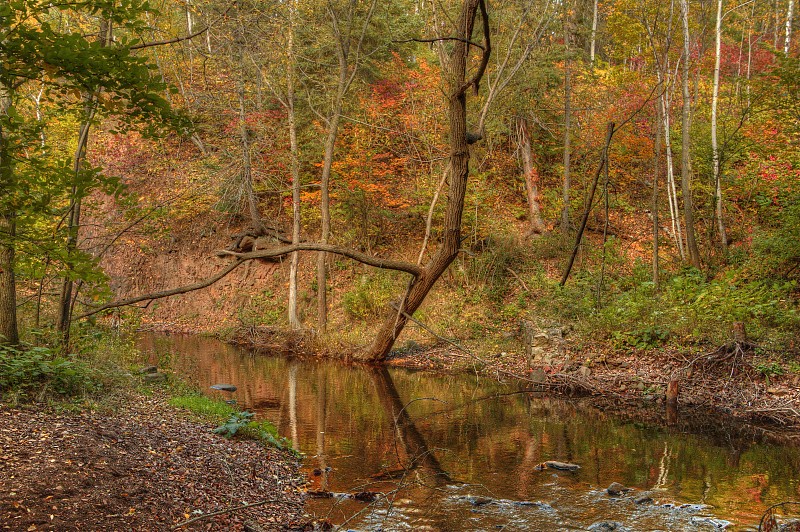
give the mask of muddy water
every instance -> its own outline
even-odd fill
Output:
[[[472,376],[441,376],[395,369],[383,370],[258,355],[210,339],[198,337],[144,335],[140,344],[154,362],[167,363],[211,395],[232,397],[209,389],[212,383],[234,383],[239,390],[231,395],[242,406],[271,421],[305,454],[304,469],[310,480],[309,489],[345,493],[376,490],[388,496],[372,505],[341,497],[308,500],[307,512],[354,530],[585,530],[603,520],[622,523],[627,530],[713,530],[729,521],[733,530],[754,530],[762,511],[771,504],[799,498],[800,448],[759,443],[752,437],[735,436],[723,427],[708,425],[713,436],[676,429],[625,423],[580,403],[522,393],[518,387]],[[578,472],[537,470],[535,466],[548,459],[580,464]],[[604,490],[613,481],[635,489],[630,496],[612,499]],[[647,491],[655,501],[638,505],[633,500]]]

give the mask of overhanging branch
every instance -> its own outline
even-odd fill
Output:
[[[365,264],[379,268],[406,272],[415,277],[419,276],[423,270],[421,266],[409,262],[376,257],[348,248],[328,244],[316,243],[300,243],[298,244],[244,253],[239,253],[227,250],[217,251],[217,256],[232,256],[244,260],[249,260],[263,258],[273,258],[289,254],[296,251],[321,251],[344,256]]]
[[[290,254],[296,251],[323,251],[347,257],[362,263],[379,268],[405,272],[415,277],[420,276],[423,270],[421,266],[409,262],[376,257],[344,247],[318,243],[300,243],[282,247],[245,253],[239,253],[227,250],[220,250],[215,253],[220,257],[229,256],[236,257],[235,261],[213,276],[204,280],[192,284],[130,298],[105,304],[82,314],[74,319],[80,319],[88,317],[109,309],[132,305],[141,302],[174,296],[205,288],[214,284],[229,274],[240,265],[247,261],[262,258],[272,258]]]
[[[196,283],[172,289],[139,296],[106,304],[96,308],[79,316],[74,319],[80,319],[88,317],[108,309],[132,305],[144,301],[149,301],[181,294],[208,287],[220,280],[226,276],[245,261],[241,260],[237,260],[229,265],[212,277]]]

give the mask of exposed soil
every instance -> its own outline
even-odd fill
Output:
[[[67,413],[30,407],[14,408],[0,404],[0,529],[20,531],[47,530],[168,530],[189,519],[238,506],[269,501],[259,505],[198,520],[182,529],[222,530],[283,530],[302,516],[302,497],[296,486],[303,483],[298,472],[298,464],[290,454],[267,448],[257,441],[229,441],[211,432],[211,427],[189,420],[166,404],[163,398],[148,398],[136,395],[127,399],[112,413],[91,412]]]

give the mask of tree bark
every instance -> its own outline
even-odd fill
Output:
[[[723,0],[717,0],[717,10],[715,32],[715,62],[713,80],[711,118],[711,133],[713,176],[715,187],[715,209],[721,249],[724,254],[727,249],[727,238],[723,215],[723,204],[721,180],[721,167],[718,140],[718,100],[720,76],[721,44],[722,12]]]
[[[96,110],[98,92],[84,95],[84,121],[79,128],[78,141],[73,160],[73,173],[75,181],[72,187],[68,220],[66,249],[68,258],[73,256],[77,250],[81,219],[82,195],[79,191],[80,174],[83,168],[86,156],[89,134]],[[61,332],[64,345],[69,345],[70,337],[70,325],[72,317],[72,311],[77,293],[73,294],[74,282],[69,273],[71,266],[67,264],[67,273],[63,281],[59,304],[59,313],[57,323],[57,330]],[[101,20],[98,32],[98,41],[104,48],[111,40],[111,22],[107,20]]]
[[[13,206],[4,202],[0,206],[0,345],[16,345],[19,341],[19,337],[16,312],[15,253],[16,219]],[[4,131],[0,124],[0,188],[13,192],[16,186],[16,178],[8,140],[9,132]],[[0,82],[0,114],[8,116],[12,108],[13,103],[11,89]]]
[[[288,123],[290,142],[293,223],[292,230],[292,244],[299,244],[301,228],[300,211],[300,194],[301,190],[299,156],[295,110],[295,67],[294,40],[296,5],[295,0],[291,0],[289,7],[289,31],[287,51],[287,87],[286,104],[288,115]],[[291,330],[301,330],[302,325],[298,316],[297,307],[297,277],[299,258],[299,252],[294,252],[291,256],[289,286],[288,311],[288,318]]]
[[[461,241],[461,226],[465,194],[469,171],[469,149],[466,136],[466,92],[471,87],[477,88],[483,75],[491,51],[487,12],[484,0],[464,0],[455,33],[461,40],[454,42],[447,66],[443,73],[447,81],[450,154],[450,183],[441,244],[434,255],[411,285],[400,305],[400,313],[388,307],[383,324],[372,343],[362,355],[363,360],[378,362],[385,360],[398,336],[408,321],[406,315],[412,315],[419,307],[438,279],[457,256]],[[477,11],[480,7],[483,24],[483,33],[485,44],[480,65],[471,79],[465,82],[468,56],[468,43],[471,39]]]
[[[519,149],[522,162],[523,175],[529,211],[529,222],[530,226],[529,230],[531,234],[541,234],[545,232],[545,225],[541,213],[541,208],[539,200],[538,181],[538,172],[533,163],[529,130],[529,125],[524,117],[517,116],[517,127],[519,142]]]
[[[563,176],[562,195],[563,207],[561,219],[561,230],[564,235],[568,234],[570,221],[569,210],[571,180],[570,171],[571,143],[570,133],[571,131],[571,102],[570,53],[569,40],[570,38],[567,3],[565,2],[564,6],[563,23],[564,45],[565,56],[564,63],[564,134],[563,141],[564,145],[563,150]]]
[[[690,147],[691,101],[689,87],[690,61],[689,9],[688,0],[680,0],[680,6],[683,31],[683,58],[682,95],[683,99],[682,114],[682,147],[681,186],[683,198],[684,218],[686,233],[686,242],[691,265],[699,269],[701,266],[700,257],[695,235],[691,186]]]
[[[784,52],[787,56],[789,54],[791,47],[792,25],[793,14],[794,6],[794,0],[789,0],[787,11],[786,21],[785,26],[785,31]]]

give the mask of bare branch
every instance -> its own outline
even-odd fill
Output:
[[[479,84],[487,67],[491,52],[490,30],[489,23],[489,19],[487,10],[485,0],[479,0],[479,5],[483,24],[482,26],[485,44],[480,63],[476,72],[473,77],[460,88],[459,92],[464,93],[471,85],[477,95]]]
[[[129,47],[129,50],[135,50],[158,46],[161,46],[180,42],[193,39],[196,37],[201,35],[210,30],[213,25],[220,20],[226,17],[231,8],[236,4],[232,3],[225,11],[224,13],[215,19],[213,23],[209,23],[207,26],[189,35],[184,36],[171,39],[146,43],[142,43]]]
[[[179,523],[171,528],[174,530],[184,527],[192,523],[220,515],[233,512],[240,510],[270,504],[277,503],[285,504],[285,501],[277,500],[264,500],[256,502],[241,505],[205,514],[203,514]]]
[[[331,253],[347,257],[362,263],[379,268],[406,272],[415,277],[420,276],[423,270],[419,265],[404,261],[379,258],[351,249],[333,245],[320,243],[301,243],[287,246],[244,253],[239,253],[227,250],[217,251],[217,256],[232,256],[242,260],[250,260],[262,258],[273,258],[289,254],[296,251],[318,251]]]
[[[96,308],[73,319],[75,320],[85,318],[93,315],[108,309],[132,305],[139,302],[154,300],[181,294],[208,287],[215,283],[226,276],[245,261],[241,260],[237,260],[226,267],[215,275],[202,281],[189,285],[172,289],[139,296],[106,304]]]

